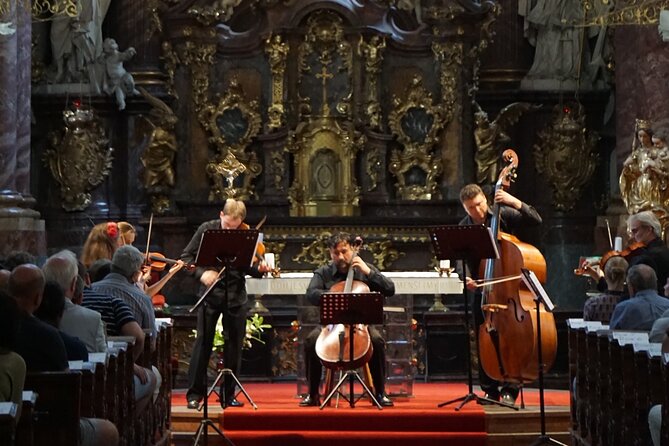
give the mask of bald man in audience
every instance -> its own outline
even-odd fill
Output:
[[[16,267],[10,275],[8,285],[9,294],[15,298],[22,314],[16,347],[16,351],[26,361],[27,372],[69,371],[69,367],[64,344],[57,330],[53,327],[37,319],[33,314],[40,305],[45,284],[45,280],[42,270],[33,264],[25,264]],[[111,421],[95,418],[80,418],[80,446],[117,446],[119,441],[118,431]]]

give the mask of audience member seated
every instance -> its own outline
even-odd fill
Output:
[[[584,305],[583,314],[583,319],[587,321],[600,321],[605,324],[609,323],[615,307],[621,299],[624,292],[626,274],[628,267],[627,261],[623,257],[617,256],[609,259],[604,266],[604,277],[606,281],[607,287],[605,292],[595,295],[587,299]],[[587,268],[592,270],[592,267]]]
[[[22,394],[26,373],[26,365],[22,357],[14,351],[18,335],[20,315],[18,306],[15,300],[3,291],[0,291],[0,402],[11,402],[16,403],[20,411],[22,403]],[[21,414],[17,414],[17,419],[20,415]]]
[[[42,301],[40,305],[35,312],[35,316],[44,322],[59,330],[59,334],[63,341],[67,354],[67,360],[72,361],[80,360],[83,361],[88,361],[88,352],[84,343],[76,337],[70,335],[59,329],[65,306],[66,299],[62,290],[59,284],[53,281],[47,281],[44,289]]]
[[[0,269],[0,290],[5,290],[6,292],[7,286],[7,285],[11,271],[10,271],[6,269]]]
[[[43,267],[43,271],[47,281],[53,281],[59,284],[66,297],[65,309],[60,326],[61,330],[70,335],[78,338],[84,343],[89,352],[106,352],[106,341],[103,324],[99,313],[76,304],[71,300],[75,295],[78,273],[77,260],[75,254],[67,250],[63,250],[47,259]]]
[[[90,288],[84,287],[82,306],[100,313],[107,329],[107,336],[131,336],[135,338],[135,345],[140,346],[144,345],[145,334],[135,319],[129,306],[120,298],[97,292]],[[154,394],[159,388],[156,374],[153,371],[134,364],[134,387],[136,406],[136,411],[141,412],[151,400],[150,396]],[[105,268],[104,264],[111,265],[111,261],[104,259],[96,261],[92,266],[96,272]],[[133,348],[133,360],[137,362],[142,352],[142,348]],[[79,273],[88,278],[85,268],[80,268]],[[84,284],[89,279],[83,279]]]
[[[135,318],[142,328],[150,331],[152,339],[152,349],[155,348],[156,329],[155,322],[155,315],[151,299],[135,285],[142,273],[141,269],[144,262],[144,255],[136,248],[130,245],[124,245],[115,252],[112,259],[111,272],[103,279],[92,284],[93,291],[122,299],[131,309]]]
[[[36,265],[25,264],[17,267],[11,273],[8,286],[10,294],[15,298],[19,307],[23,313],[21,320],[16,350],[25,360],[28,372],[57,371],[65,371],[69,369],[65,347],[57,330],[49,325],[37,319],[34,315],[35,310],[40,306],[45,283],[44,275]],[[118,432],[114,424],[106,420],[94,418],[80,418],[80,446],[117,446],[119,441]]]
[[[3,268],[11,272],[14,268],[20,265],[25,264],[31,264],[35,265],[37,264],[35,256],[27,252],[23,251],[12,251],[3,261]]]
[[[654,322],[649,334],[649,341],[655,343],[663,342],[665,339],[665,335],[669,329],[669,310],[667,310]],[[669,298],[669,278],[664,287],[664,295]]]
[[[627,281],[630,298],[617,304],[611,317],[610,328],[616,330],[635,330],[650,331],[654,322],[669,308],[669,299],[657,294],[657,277],[655,271],[649,265],[639,264],[628,268]]]

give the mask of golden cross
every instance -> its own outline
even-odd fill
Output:
[[[327,101],[327,89],[326,91],[327,80],[333,78],[335,74],[328,73],[325,65],[323,65],[321,72],[316,74],[315,77],[322,79],[322,112],[323,116],[329,116],[330,110]]]

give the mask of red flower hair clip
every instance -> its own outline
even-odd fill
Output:
[[[107,225],[107,236],[113,240],[117,238],[119,232],[117,223],[113,222],[108,222]]]

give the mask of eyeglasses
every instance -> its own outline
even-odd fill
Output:
[[[629,228],[628,232],[632,235],[636,235],[637,232],[646,227],[643,225],[639,225],[641,226],[633,227]]]

